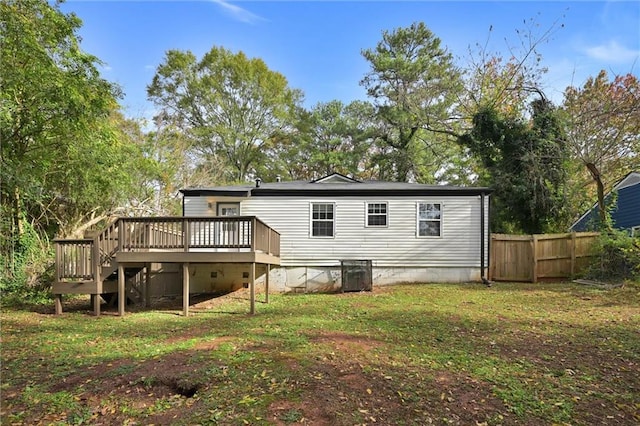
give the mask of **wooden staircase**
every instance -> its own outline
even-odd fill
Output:
[[[54,241],[56,246],[56,275],[52,291],[58,300],[62,294],[91,294],[96,315],[99,315],[100,296],[110,305],[117,303],[118,285],[118,263],[116,259],[116,255],[120,249],[120,234],[121,220],[114,220],[104,230],[92,238],[76,239],[58,239]],[[130,280],[144,269],[144,265],[136,265],[125,267],[127,303],[139,303],[144,300],[142,290]],[[56,313],[61,312],[61,303],[56,302]],[[137,233],[143,232],[139,229]]]

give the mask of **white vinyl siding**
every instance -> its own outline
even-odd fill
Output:
[[[237,203],[240,205],[239,215],[243,215],[245,214],[243,210],[244,203],[243,202],[247,198],[235,197],[221,197],[217,198],[212,196],[185,196],[184,201],[184,210],[183,215],[191,217],[198,216],[217,216],[219,213],[217,209],[218,204]]]
[[[340,260],[353,259],[372,259],[374,267],[480,267],[480,196],[414,197],[389,197],[386,205],[391,216],[387,227],[365,227],[367,211],[364,205],[369,202],[377,203],[380,198],[354,197],[341,197],[330,199],[319,197],[277,197],[250,197],[242,200],[227,198],[205,200],[213,197],[190,197],[185,198],[185,213],[192,216],[212,215],[216,212],[207,212],[207,202],[241,201],[241,215],[254,215],[281,234],[281,265],[286,266],[340,266]],[[417,238],[416,203],[440,203],[443,214],[442,219],[441,238]],[[311,203],[333,203],[335,207],[334,238],[313,238],[310,233],[310,207]],[[485,242],[489,234],[488,215],[485,219]],[[485,197],[485,213],[488,213],[489,197]],[[485,244],[485,266],[489,247]]]
[[[366,212],[366,227],[386,227],[388,224],[388,204],[385,202],[370,202],[365,204]]]

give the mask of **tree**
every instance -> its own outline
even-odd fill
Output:
[[[147,192],[146,203],[147,214],[156,214],[165,216],[182,214],[180,201],[177,197],[179,189],[189,187],[203,187],[213,185],[224,180],[225,164],[221,159],[209,156],[204,160],[198,157],[197,152],[194,148],[195,141],[184,131],[178,126],[167,120],[157,119],[155,125],[155,130],[150,132],[146,136],[144,147],[145,156],[151,160],[151,168],[143,185]]]
[[[498,232],[513,232],[536,233],[555,231],[566,226],[565,199],[567,150],[562,125],[557,109],[547,100],[540,99],[531,103],[532,119],[528,122],[521,118],[503,117],[495,109],[485,108],[475,115],[473,121],[473,129],[467,134],[460,138],[460,142],[480,158],[489,175],[489,184],[495,188],[493,199],[492,229]]]
[[[120,94],[119,88],[100,77],[97,67],[100,63],[97,58],[82,51],[76,33],[82,23],[75,15],[62,13],[57,4],[53,5],[44,0],[8,0],[0,3],[0,18],[3,39],[0,51],[0,214],[0,260],[4,267],[0,282],[2,287],[24,273],[24,253],[33,252],[31,245],[37,243],[41,254],[47,251],[49,237],[75,234],[109,215],[112,210],[127,199],[135,185],[129,172],[140,158],[140,152],[130,138],[130,124],[118,111],[117,98]],[[40,259],[39,269],[46,266],[46,259]]]
[[[491,109],[499,112],[502,117],[520,117],[526,113],[530,102],[540,97],[544,98],[541,77],[548,71],[544,66],[539,48],[551,40],[555,33],[565,26],[557,21],[542,31],[534,18],[524,21],[524,27],[515,30],[517,42],[505,40],[505,46],[508,53],[507,60],[502,54],[489,51],[493,25],[490,29],[485,44],[476,43],[474,47],[469,48],[467,63],[464,71],[465,77],[465,88],[459,103],[463,118],[470,119],[481,110]]]
[[[3,25],[3,39],[0,64],[0,75],[2,86],[0,110],[0,139],[2,143],[2,192],[3,206],[12,213],[12,229],[18,231],[20,214],[28,204],[38,203],[41,197],[42,166],[56,166],[55,159],[64,159],[73,148],[71,139],[84,131],[89,131],[95,117],[107,117],[115,102],[116,88],[100,78],[96,69],[97,59],[80,51],[75,33],[80,24],[79,19],[73,15],[65,15],[45,1],[28,0],[24,1],[8,1],[0,4],[0,12]],[[50,170],[46,178],[52,178]]]
[[[310,110],[299,108],[293,125],[273,136],[263,148],[266,160],[256,168],[257,175],[267,181],[272,181],[278,177],[291,180],[311,180],[335,172],[356,177],[368,177],[372,150],[373,137],[375,133],[373,123],[374,114],[372,105],[367,102],[355,101],[346,105],[336,99],[326,103],[319,103]]]
[[[257,164],[255,168],[256,175],[266,181],[274,181],[280,178],[286,180],[307,180],[313,177],[307,155],[304,149],[313,145],[311,138],[311,113],[302,106],[297,106],[294,111],[291,125],[274,132],[268,140],[262,147],[263,156],[264,160]]]
[[[335,100],[330,102],[317,104],[310,112],[307,138],[308,144],[299,147],[300,151],[306,156],[309,170],[312,178],[318,178],[334,172],[356,176],[363,171],[368,143],[371,137],[371,129],[366,127],[367,119],[372,113],[370,103],[356,101],[345,106],[342,102]]]
[[[631,74],[616,76],[611,80],[603,69],[596,78],[590,77],[582,88],[570,87],[566,88],[563,108],[567,124],[567,137],[573,158],[584,166],[596,188],[600,223],[606,226],[605,192],[630,171],[640,167],[640,84],[638,78]]]
[[[454,66],[452,56],[445,48],[441,47],[441,41],[422,23],[415,23],[407,28],[400,28],[390,32],[384,31],[381,40],[374,49],[363,50],[362,55],[370,64],[371,69],[361,82],[375,106],[377,115],[382,125],[379,136],[392,155],[395,178],[400,181],[406,181],[418,175],[418,168],[414,161],[415,155],[424,149],[439,157],[436,162],[446,159],[441,145],[448,143],[433,135],[456,135],[454,128],[456,118],[453,110],[462,86],[459,70]]]
[[[169,50],[164,61],[158,68],[152,82],[147,89],[149,98],[161,109],[161,114],[169,118],[193,138],[194,147],[205,161],[224,159],[226,167],[226,179],[230,181],[244,181],[262,158],[262,149],[271,136],[291,124],[291,116],[302,95],[298,91],[290,89],[284,76],[269,69],[261,59],[249,59],[241,52],[235,54],[221,47],[213,47],[199,62],[190,51]]]

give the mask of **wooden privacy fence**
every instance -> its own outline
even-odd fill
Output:
[[[491,234],[491,246],[489,276],[489,280],[504,281],[537,282],[541,280],[556,280],[572,278],[588,267],[593,256],[593,244],[599,234],[592,232],[585,232],[581,233],[520,235]]]

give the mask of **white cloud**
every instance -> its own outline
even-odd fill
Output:
[[[264,20],[264,18],[252,13],[247,10],[223,0],[210,0],[214,3],[218,5],[235,19],[241,22],[246,23],[253,23],[257,21]]]
[[[640,57],[640,51],[631,49],[621,45],[616,40],[612,40],[607,43],[583,49],[588,56],[594,59],[607,62],[618,63],[632,62],[633,61]]]

